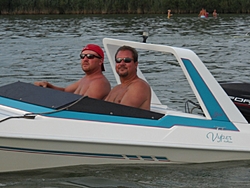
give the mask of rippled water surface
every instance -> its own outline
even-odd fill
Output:
[[[38,80],[46,80],[60,86],[65,86],[79,79],[83,74],[80,65],[79,54],[82,47],[88,43],[95,43],[102,46],[102,38],[107,37],[136,41],[143,41],[141,36],[143,31],[149,32],[148,43],[154,43],[186,48],[193,50],[205,64],[218,81],[234,81],[249,82],[250,62],[249,48],[250,44],[250,28],[249,23],[250,15],[221,15],[217,18],[200,19],[195,15],[175,15],[169,19],[164,15],[78,15],[44,16],[0,16],[0,85],[11,83],[19,80],[32,83]],[[219,187],[250,187],[250,170],[248,162],[226,162],[228,163],[185,165],[153,166],[95,166],[46,170],[28,172],[0,174],[0,187],[97,187],[102,183],[102,187]],[[171,57],[166,58],[160,54],[150,53],[139,51],[139,63],[142,71],[163,103],[180,110],[184,110],[184,102],[192,96],[188,85],[176,61]],[[111,82],[113,87],[116,83],[112,72],[106,57],[105,64],[105,74]]]

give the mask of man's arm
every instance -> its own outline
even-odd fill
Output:
[[[45,87],[58,90],[67,92],[71,92],[73,93],[76,89],[79,83],[79,81],[72,84],[64,88],[62,87],[60,87],[53,85],[50,83],[46,81],[38,81],[40,82],[35,82],[34,85],[38,86]]]

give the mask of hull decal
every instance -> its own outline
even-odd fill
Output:
[[[59,151],[47,150],[42,150],[36,149],[24,148],[10,147],[0,146],[0,152],[1,150],[4,151],[15,152],[30,153],[40,155],[38,154],[54,155],[58,155],[67,157],[68,156],[82,157],[89,158],[101,158],[114,159],[131,160],[146,161],[165,162],[169,162],[169,161],[166,157],[158,156],[154,157],[150,156],[141,156],[131,155],[111,154],[96,153],[78,152]]]
[[[227,116],[210,90],[192,63],[187,59],[182,59],[183,62],[196,88],[206,107],[210,115],[213,120],[225,121],[229,121],[228,117]]]

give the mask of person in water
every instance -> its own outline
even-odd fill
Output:
[[[202,8],[198,16],[202,18],[205,18],[207,14],[206,15],[206,10],[203,8]]]
[[[104,53],[100,46],[93,44],[89,44],[83,48],[80,55],[81,61],[81,65],[82,69],[85,73],[86,74],[82,78],[66,87],[60,87],[53,85],[50,83],[46,81],[39,81],[34,83],[35,85],[54,89],[72,93],[98,99],[105,99],[105,98],[108,94],[110,92],[111,88],[110,84],[106,77],[103,75],[102,71],[105,71],[103,63],[104,61]]]
[[[151,96],[151,89],[148,83],[142,79],[138,77],[137,73],[138,61],[138,55],[137,51],[133,48],[129,46],[121,46],[117,51],[115,55],[116,67],[116,71],[120,78],[121,83],[113,88],[105,100],[111,102],[117,103],[125,105],[130,106],[147,110],[150,110]]]
[[[217,17],[217,13],[215,8],[213,12],[213,17],[217,18],[215,17]]]
[[[172,16],[171,11],[169,8],[168,13],[168,18],[170,18]]]

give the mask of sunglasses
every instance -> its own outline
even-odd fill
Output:
[[[129,63],[133,60],[132,59],[127,57],[125,58],[117,58],[115,59],[116,63],[121,63],[122,61],[122,59],[125,63]]]
[[[97,56],[93,54],[80,54],[80,58],[83,59],[86,57],[89,59],[93,59],[96,58],[101,59],[101,57],[99,56]]]

